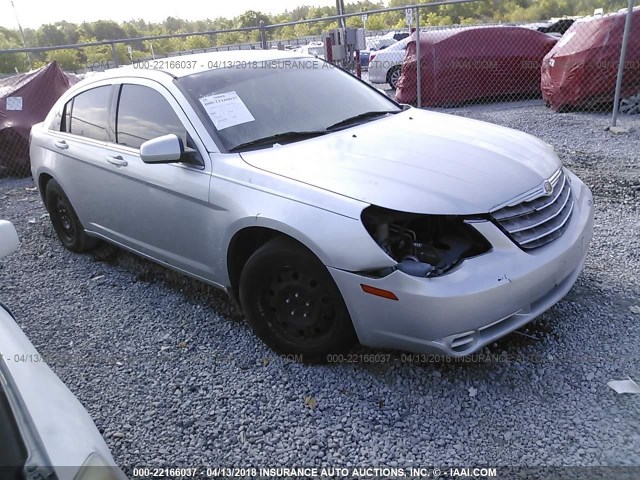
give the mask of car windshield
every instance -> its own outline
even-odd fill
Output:
[[[182,77],[177,81],[213,136],[229,151],[252,142],[286,133],[299,132],[322,132],[349,119],[359,117],[359,122],[372,121],[380,116],[366,114],[373,112],[388,112],[395,113],[401,111],[397,104],[375,90],[367,86],[350,74],[319,59],[303,57],[271,61],[247,62],[246,68],[218,68]],[[300,135],[286,135],[290,139],[302,140],[307,137]]]
[[[401,50],[405,48],[411,40],[411,37],[408,37],[404,39],[396,42],[386,48],[386,50],[391,51]]]

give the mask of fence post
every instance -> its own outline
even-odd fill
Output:
[[[115,43],[111,43],[112,57],[115,67],[118,67],[119,65],[118,57],[115,45]]]
[[[416,34],[417,38],[416,42],[417,72],[416,78],[417,84],[417,107],[420,108],[422,107],[421,89],[421,66],[420,39],[421,41],[420,32],[420,11],[419,7],[416,7]]]
[[[617,123],[622,83],[624,72],[624,63],[626,59],[626,54],[630,33],[632,16],[633,12],[634,0],[628,0],[628,5],[622,42],[617,77],[612,117],[611,122],[611,127],[615,127]]]
[[[260,25],[259,23],[260,28],[261,48],[264,49],[268,49],[266,32],[264,20],[260,20]]]

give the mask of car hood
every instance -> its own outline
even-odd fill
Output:
[[[558,169],[561,163],[551,146],[528,134],[496,125],[456,116],[414,109],[409,110],[334,133],[295,143],[242,153],[244,161],[256,168],[371,204],[395,210],[417,213],[444,214],[472,214],[485,213],[538,186]]]
[[[127,478],[115,468],[115,463],[107,446],[88,413],[73,394],[52,371],[22,331],[12,316],[0,304],[0,350],[2,354],[0,370],[0,375],[11,391],[20,401],[23,408],[19,411],[30,419],[50,461],[47,465],[54,466],[59,480],[73,480],[78,469],[92,453],[99,453],[112,468],[116,478]]]

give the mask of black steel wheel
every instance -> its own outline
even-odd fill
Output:
[[[87,235],[79,219],[68,198],[58,183],[54,180],[50,180],[47,184],[45,195],[45,202],[54,229],[57,235],[65,247],[71,251],[76,252],[81,252],[89,250],[96,246],[97,240]]]
[[[356,336],[345,303],[326,267],[308,250],[296,242],[285,237],[278,237],[265,244],[250,257],[242,272],[240,280],[240,301],[247,320],[257,335],[270,347],[278,353],[300,355],[305,362],[324,362],[328,354],[347,350],[356,342]]]

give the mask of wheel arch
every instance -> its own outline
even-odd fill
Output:
[[[402,69],[402,64],[398,64],[391,66],[387,71],[386,75],[386,79],[387,83],[391,84],[391,78],[393,74],[394,71],[401,71]]]
[[[46,172],[38,174],[37,181],[37,185],[43,202],[46,202],[46,190],[47,184],[55,178],[52,175]]]
[[[327,263],[323,259],[324,255],[319,254],[318,247],[303,235],[284,226],[272,225],[257,225],[255,224],[242,227],[235,232],[229,241],[227,251],[226,260],[229,283],[229,293],[234,300],[239,304],[239,283],[241,274],[243,269],[251,255],[268,242],[274,238],[279,237],[285,237],[290,239],[298,244],[307,250],[325,264]]]

